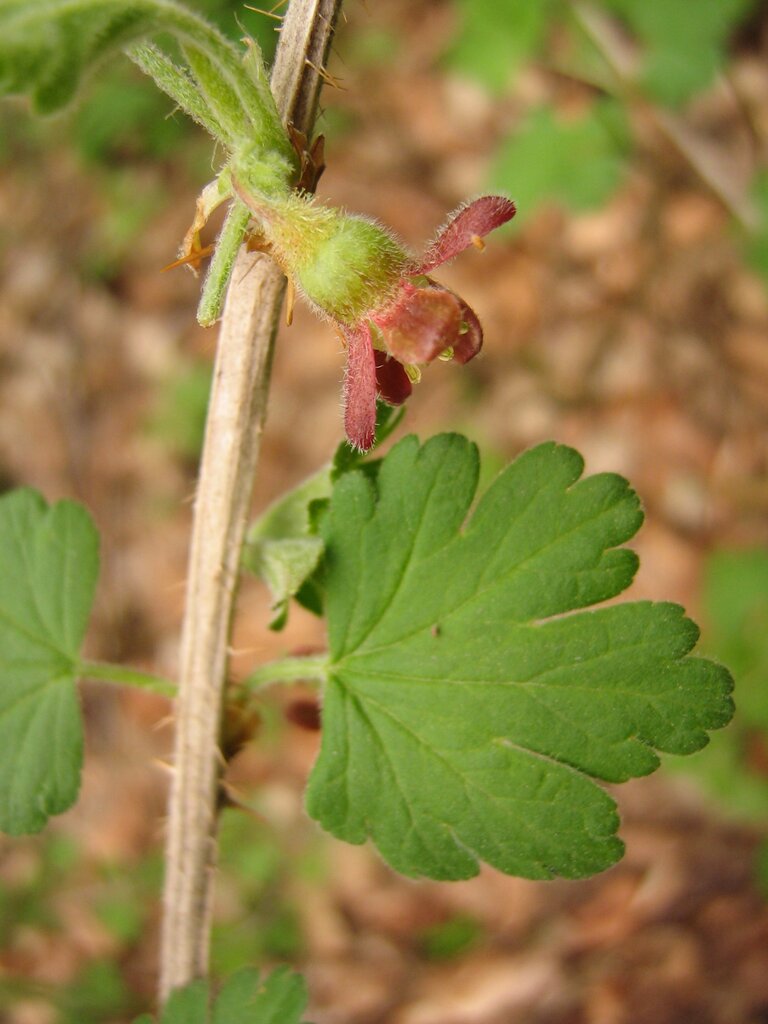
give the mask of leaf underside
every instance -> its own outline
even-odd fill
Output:
[[[333,834],[355,844],[371,838],[387,861],[403,874],[444,879],[470,878],[483,860],[505,872],[532,878],[581,877],[606,868],[622,855],[615,803],[593,779],[617,782],[652,772],[660,763],[656,751],[690,753],[707,743],[706,730],[723,726],[731,716],[730,676],[722,666],[689,655],[699,630],[675,604],[636,602],[569,614],[616,596],[630,584],[638,563],[634,552],[616,547],[632,537],[643,519],[637,497],[619,475],[601,474],[580,480],[584,464],[576,451],[549,443],[523,454],[496,479],[462,529],[477,487],[478,459],[475,447],[459,435],[440,435],[420,448],[416,437],[405,438],[383,461],[377,484],[354,472],[337,483],[325,529],[330,672],[324,699],[322,748],[308,787],[308,811]]]
[[[17,490],[0,499],[0,748],[3,752],[4,769],[0,776],[0,830],[15,834],[39,831],[50,816],[64,811],[75,801],[79,787],[83,743],[81,721],[75,686],[80,647],[88,621],[98,570],[98,536],[87,512],[74,502],[62,501],[50,507],[32,490]]]

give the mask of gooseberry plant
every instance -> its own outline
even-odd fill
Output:
[[[429,274],[515,215],[514,203],[502,196],[481,196],[454,213],[419,260],[377,222],[324,205],[312,197],[324,156],[312,131],[320,74],[339,5],[331,0],[291,0],[270,81],[254,41],[236,47],[192,11],[170,0],[0,0],[0,89],[30,95],[39,112],[52,112],[73,98],[83,78],[115,51],[123,51],[216,140],[222,168],[202,193],[177,261],[197,268],[211,255],[197,316],[203,325],[222,321],[196,504],[177,685],[120,665],[94,664],[80,654],[98,575],[98,535],[86,509],[71,501],[48,502],[27,488],[0,498],[0,738],[5,754],[0,780],[0,827],[11,835],[37,831],[77,799],[84,742],[75,682],[84,676],[175,693],[177,734],[169,810],[161,965],[161,1024],[299,1023],[307,1002],[302,980],[282,969],[263,982],[255,968],[238,973],[211,1000],[207,972],[211,882],[222,764],[245,739],[230,728],[236,712],[246,721],[264,685],[301,679],[316,682],[322,704],[322,743],[307,789],[306,809],[330,834],[353,844],[371,840],[387,863],[405,875],[448,880],[472,877],[482,862],[529,879],[581,878],[606,868],[622,856],[615,803],[597,781],[619,782],[654,771],[660,751],[691,753],[731,717],[730,674],[719,664],[691,655],[698,629],[675,604],[638,602],[593,607],[625,591],[637,568],[637,556],[624,546],[643,520],[638,498],[624,479],[608,472],[585,478],[579,453],[552,442],[523,453],[477,500],[479,457],[475,446],[459,434],[403,438],[382,458],[370,452],[391,430],[423,367],[437,359],[466,363],[482,348],[482,327],[468,305]],[[344,442],[326,467],[280,500],[245,531],[267,394],[273,340],[286,280],[341,333],[346,353]],[[275,629],[283,626],[293,599],[327,619],[328,651],[258,666],[242,684],[225,688],[227,643],[236,580],[241,570],[257,574],[273,591]],[[201,247],[200,232],[215,207],[229,208],[212,253]]]

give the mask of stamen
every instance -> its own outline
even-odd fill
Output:
[[[471,243],[477,250],[481,252],[485,250],[486,244],[481,236],[475,234],[471,236]]]
[[[285,318],[286,326],[291,326],[293,321],[294,308],[295,304],[295,287],[292,279],[289,277],[287,281],[286,296]]]

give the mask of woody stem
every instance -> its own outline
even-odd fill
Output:
[[[208,973],[213,871],[216,860],[217,790],[221,767],[219,739],[230,627],[239,562],[265,418],[274,340],[285,286],[283,276],[270,260],[241,248],[235,264],[223,314],[194,511],[180,658],[174,769],[169,804],[161,952],[160,995],[164,1002],[172,990]],[[291,0],[283,23],[271,84],[282,120],[311,135],[323,67],[341,0]]]

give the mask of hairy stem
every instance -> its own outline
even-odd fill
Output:
[[[213,874],[216,858],[217,787],[222,763],[218,747],[229,633],[239,563],[266,409],[273,346],[284,290],[284,277],[267,258],[241,249],[235,264],[223,314],[195,506],[187,584],[186,611],[182,630],[174,771],[169,804],[161,957],[160,995],[163,1002],[172,990],[207,973]],[[291,0],[283,25],[271,82],[280,116],[309,135],[313,125],[320,85],[318,70],[324,65],[340,0]]]

